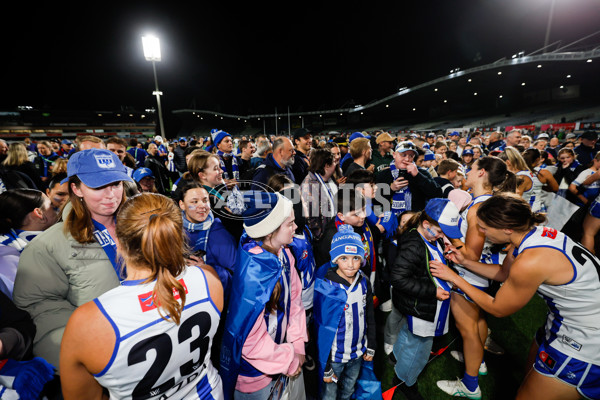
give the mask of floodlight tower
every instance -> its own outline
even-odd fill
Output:
[[[152,62],[154,77],[155,85],[155,89],[152,94],[156,96],[156,98],[158,109],[160,129],[160,133],[163,137],[163,140],[166,140],[166,135],[164,128],[161,105],[160,97],[162,93],[159,89],[158,85],[156,68],[155,63],[161,61],[161,55],[159,39],[157,37],[150,35],[142,36],[142,42],[145,59]]]

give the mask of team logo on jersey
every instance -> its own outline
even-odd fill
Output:
[[[309,251],[305,250],[302,252],[301,259],[306,259],[308,256],[308,252]]]
[[[141,307],[142,312],[150,311],[155,309],[160,305],[156,301],[153,291],[151,291],[146,293],[138,295],[138,299]],[[175,289],[173,289],[173,294],[175,299],[178,300],[180,299],[180,293]],[[188,293],[188,289],[183,279],[179,280],[184,289],[186,294]]]
[[[344,309],[344,311],[348,310],[349,306],[348,302],[347,304],[346,302]]]
[[[563,343],[567,344],[569,346],[574,349],[578,351],[580,351],[582,347],[582,345],[571,338],[567,336],[563,335],[562,339]]]

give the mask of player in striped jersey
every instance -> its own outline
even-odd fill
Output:
[[[315,285],[314,310],[318,341],[319,373],[325,383],[322,392],[322,399],[349,399],[353,393],[363,360],[372,361],[376,347],[376,332],[372,292],[369,280],[360,269],[365,255],[365,251],[360,235],[354,232],[350,225],[341,224],[333,238],[330,253],[332,261],[324,265],[318,275],[324,275]]]
[[[442,263],[431,263],[431,271],[433,275],[453,283],[475,301],[481,308],[497,317],[513,314],[525,306],[536,292],[546,301],[549,309],[547,320],[536,336],[530,351],[529,365],[534,370],[528,372],[517,394],[517,400],[577,399],[581,396],[591,399],[600,399],[600,337],[597,333],[600,329],[600,261],[583,247],[555,229],[536,225],[545,221],[545,217],[538,213],[533,213],[525,200],[515,195],[502,194],[494,196],[482,203],[477,212],[478,224],[488,239],[495,243],[510,243],[515,250],[507,257],[502,265],[492,265],[464,259],[459,253],[453,252],[447,258],[492,279],[504,282],[494,298],[472,286]],[[438,386],[450,395],[475,398],[459,381],[439,381]]]
[[[132,198],[124,204],[117,216],[116,230],[120,253],[127,268],[127,276],[120,286],[85,304],[76,310],[71,317],[64,333],[60,357],[62,390],[65,400],[98,399],[103,398],[103,387],[107,389],[111,399],[179,399],[198,400],[223,398],[221,379],[210,360],[211,344],[217,329],[223,304],[223,290],[216,272],[210,267],[186,267],[183,257],[185,246],[181,212],[172,200],[162,195],[146,193]]]

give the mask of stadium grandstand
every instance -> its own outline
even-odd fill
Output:
[[[571,129],[596,128],[600,120],[600,76],[597,72],[600,61],[600,45],[580,45],[584,40],[598,35],[600,31],[566,45],[556,42],[528,54],[520,51],[491,63],[462,70],[456,67],[446,75],[408,87],[403,87],[388,96],[361,105],[350,101],[338,108],[293,112],[287,107],[263,114],[243,115],[199,109],[180,109],[172,112],[181,118],[183,135],[206,135],[216,124],[234,134],[285,133],[304,126],[314,132],[325,133],[333,130],[342,132],[360,129],[367,131],[381,129],[396,133],[431,130],[502,130],[507,126],[529,125],[541,130],[543,125]]]

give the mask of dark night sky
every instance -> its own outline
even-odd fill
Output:
[[[281,2],[269,5],[263,2],[171,2],[157,1],[87,2],[46,2],[43,6],[21,1],[4,14],[2,64],[2,109],[20,105],[50,108],[113,110],[125,105],[140,109],[154,107],[152,65],[142,57],[141,35],[153,31],[161,40],[163,61],[157,64],[160,89],[164,92],[163,109],[165,113],[180,108],[190,108],[195,100],[196,108],[243,114],[272,112],[274,107],[309,110],[325,107],[339,107],[351,99],[360,104],[388,95],[403,86],[410,86],[447,74],[453,67],[470,68],[522,50],[530,52],[543,46],[551,0],[473,0],[393,2],[375,1],[347,1],[343,3]],[[600,0],[556,0],[550,41],[560,40],[568,43],[600,29]]]

